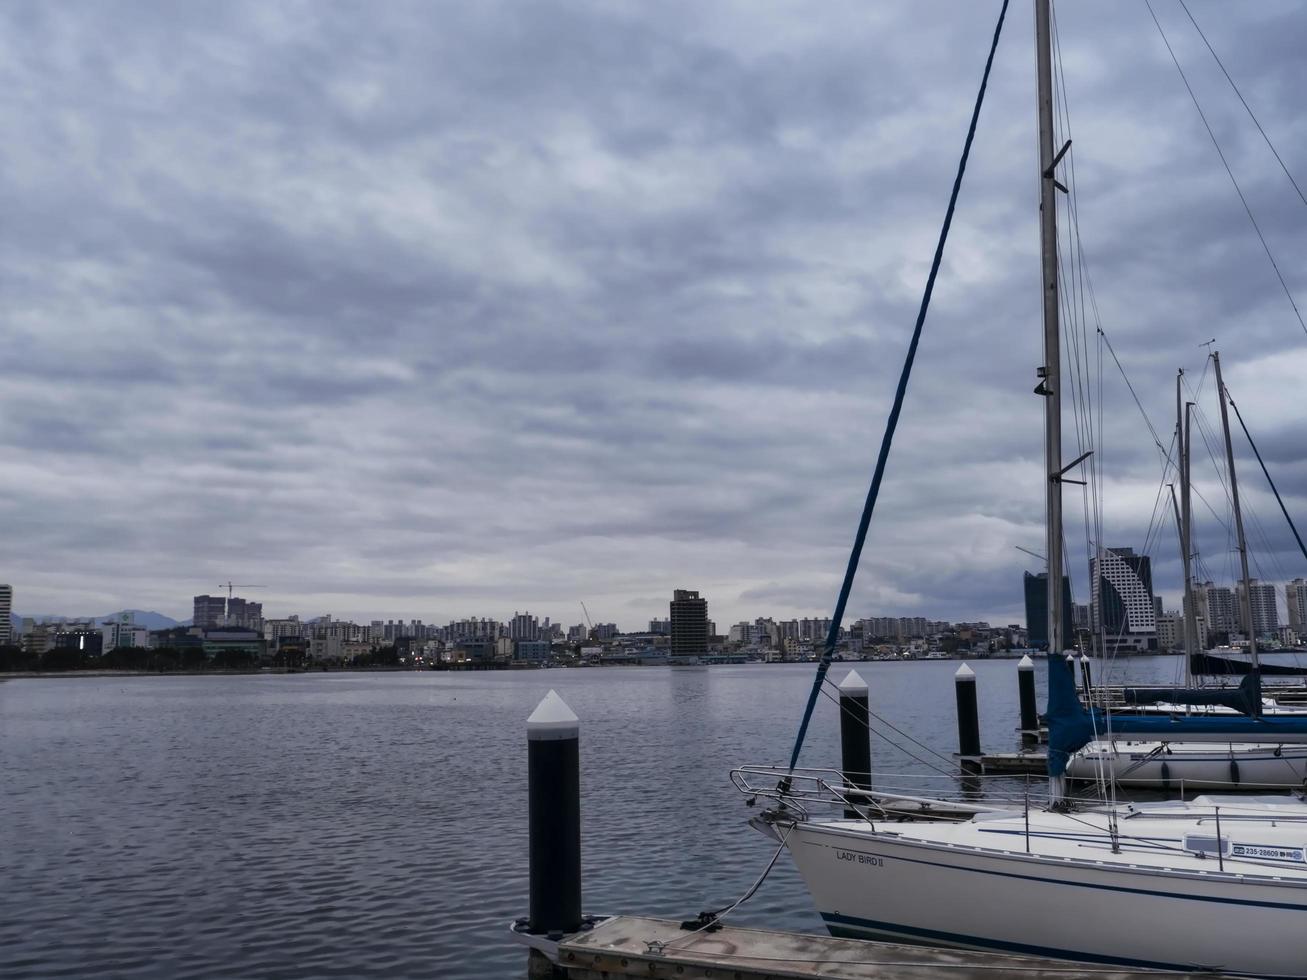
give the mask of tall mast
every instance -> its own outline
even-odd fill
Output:
[[[1191,419],[1193,402],[1186,402],[1184,406],[1182,471],[1181,480],[1181,508],[1183,531],[1183,569],[1185,580],[1185,621],[1187,636],[1192,644],[1187,643],[1188,653],[1202,652],[1206,637],[1199,637],[1191,562],[1193,553],[1192,537],[1191,476]]]
[[[1050,0],[1035,0],[1036,53],[1037,57],[1041,234],[1044,364],[1037,370],[1042,381],[1036,391],[1045,396],[1045,465],[1047,477],[1046,524],[1046,552],[1048,560],[1048,638],[1050,655],[1059,655],[1065,646],[1063,629],[1064,613],[1062,608],[1063,542],[1061,479],[1061,397],[1059,303],[1057,265],[1056,188],[1054,179],[1053,114],[1050,15]]]
[[[1183,505],[1175,507],[1180,544],[1184,582],[1183,591],[1183,608],[1186,661],[1185,666],[1186,686],[1192,686],[1192,655],[1201,649],[1198,631],[1191,563],[1193,549],[1192,544],[1189,441],[1190,437],[1190,411],[1192,403],[1182,403],[1181,389],[1184,371],[1180,368],[1176,381],[1176,427],[1178,454],[1178,469]]]
[[[1249,650],[1252,667],[1256,669],[1259,665],[1254,622],[1252,612],[1251,585],[1245,536],[1239,500],[1233,449],[1228,418],[1227,393],[1222,380],[1219,352],[1213,351],[1212,355],[1215,371],[1225,443],[1232,504],[1234,513],[1238,549],[1240,557],[1243,591],[1241,604],[1243,616],[1248,628]]]

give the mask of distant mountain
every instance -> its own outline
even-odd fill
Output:
[[[132,609],[130,610],[123,610],[100,617],[96,617],[99,622],[107,622],[121,619],[124,613],[131,615],[133,621],[136,625],[143,626],[150,630],[160,630],[167,629],[182,625],[189,625],[189,621],[178,621],[157,612]]]
[[[27,614],[12,614],[11,619],[14,629],[18,629],[24,616],[40,621],[49,620],[93,619],[100,624],[121,619],[124,614],[129,614],[136,625],[143,626],[150,630],[161,630],[183,625],[189,625],[189,621],[178,621],[157,612],[131,609],[93,617],[46,614],[31,615]]]

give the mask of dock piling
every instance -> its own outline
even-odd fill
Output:
[[[579,759],[579,719],[556,692],[551,689],[527,720],[529,804],[529,932],[556,938],[576,931],[582,926]]]
[[[977,700],[976,676],[973,670],[964,662],[955,673],[955,686],[959,747],[959,754],[965,762],[981,755]]]
[[[1039,725],[1035,684],[1034,663],[1028,655],[1023,655],[1018,664],[1018,674],[1020,717],[1020,727],[1023,741],[1038,741],[1038,733]]]
[[[1082,653],[1080,660],[1080,667],[1085,696],[1087,701],[1092,698],[1092,681],[1091,662],[1087,653]]]
[[[869,690],[866,682],[855,670],[851,670],[838,686],[839,694],[842,769],[846,785],[850,787],[867,790],[871,790],[871,763],[869,717]],[[846,806],[845,818],[855,819],[862,815],[856,810]]]

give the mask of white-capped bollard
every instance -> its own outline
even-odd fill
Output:
[[[529,932],[558,938],[579,929],[582,924],[579,765],[579,719],[554,690],[550,690],[527,720],[529,803]]]
[[[959,746],[959,753],[964,759],[968,757],[978,757],[981,753],[977,700],[977,689],[975,672],[964,662],[955,673],[955,685]]]
[[[1039,726],[1035,680],[1035,666],[1029,655],[1023,655],[1017,666],[1018,674],[1020,714],[1020,728],[1024,739],[1037,740]]]
[[[839,695],[842,769],[846,785],[852,788],[871,790],[871,765],[869,715],[869,691],[867,683],[855,670],[851,670],[838,686]],[[861,815],[857,811],[846,807],[845,818],[855,819]]]

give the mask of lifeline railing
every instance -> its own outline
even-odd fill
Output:
[[[1046,779],[1005,776],[966,775],[955,777],[938,775],[872,774],[873,789],[862,789],[849,784],[841,771],[816,768],[796,768],[787,787],[777,785],[777,777],[790,772],[786,766],[740,766],[729,773],[733,785],[753,803],[760,799],[775,801],[778,807],[793,811],[803,819],[818,807],[839,808],[889,819],[903,819],[914,815],[951,816],[962,820],[976,814],[1023,807],[1032,797],[1038,800],[1047,796]]]

